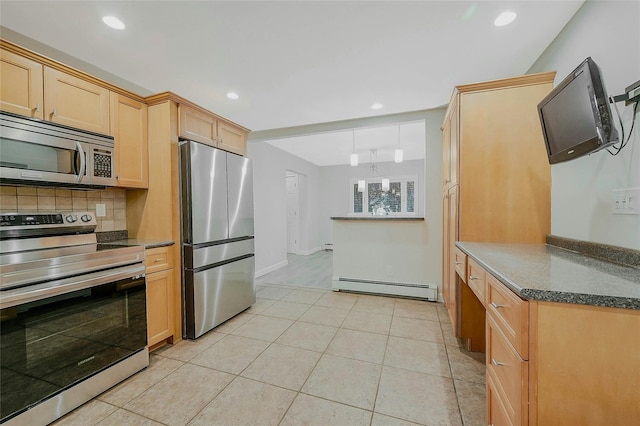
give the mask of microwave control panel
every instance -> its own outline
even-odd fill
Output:
[[[113,178],[113,155],[112,151],[100,149],[94,149],[94,176],[98,177],[109,178]]]

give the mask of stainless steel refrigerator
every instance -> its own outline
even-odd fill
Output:
[[[250,307],[256,301],[254,281],[254,231],[252,163],[247,158],[192,141],[180,142],[180,168],[183,282],[184,337],[195,339],[218,325]]]

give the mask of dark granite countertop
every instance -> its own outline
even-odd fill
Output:
[[[387,221],[391,220],[398,221],[424,221],[424,217],[416,217],[398,216],[394,216],[384,215],[386,216],[378,215],[371,215],[369,216],[340,216],[330,217],[331,220],[338,220],[361,221]]]
[[[170,246],[175,244],[175,241],[171,240],[160,240],[138,239],[123,239],[119,240],[109,241],[109,244],[127,246],[144,246],[145,249],[148,249],[160,247]]]
[[[640,310],[640,269],[609,262],[553,246],[541,244],[511,244],[464,242],[457,242],[455,245],[480,264],[497,279],[522,298],[528,300],[535,300]]]

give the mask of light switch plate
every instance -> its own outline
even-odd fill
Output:
[[[614,214],[640,215],[640,188],[629,188],[625,189],[613,190],[614,195],[613,199],[612,212]]]

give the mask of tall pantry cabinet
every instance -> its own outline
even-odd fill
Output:
[[[465,85],[455,87],[442,127],[443,138],[443,295],[456,336],[463,338],[475,332],[464,329],[474,322],[466,320],[470,317],[479,322],[484,322],[484,308],[476,298],[465,296],[472,294],[456,272],[455,241],[470,241],[520,243],[544,243],[546,235],[550,232],[550,194],[551,176],[537,111],[537,103],[552,89],[555,72],[550,72]],[[484,350],[484,338],[467,342],[470,350]],[[466,318],[463,325],[460,319],[463,311]],[[474,324],[476,329],[485,325]]]

